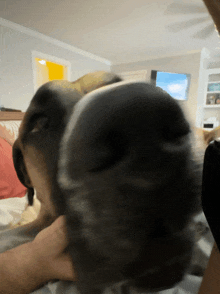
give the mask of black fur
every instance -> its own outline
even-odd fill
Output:
[[[201,165],[199,171],[198,164],[192,154],[191,130],[180,107],[175,100],[162,90],[146,83],[118,83],[107,88],[97,90],[87,95],[78,102],[68,124],[61,145],[59,168],[59,183],[67,204],[67,220],[70,243],[69,249],[79,277],[78,286],[82,294],[101,293],[104,286],[124,280],[129,285],[139,290],[150,291],[160,290],[169,288],[181,281],[190,264],[194,242],[194,232],[189,226],[193,215],[201,209],[200,197],[201,189]]]
[[[121,78],[116,78],[117,83],[91,92],[83,97],[74,90],[74,85],[66,81],[53,81],[42,86],[33,98],[25,116],[19,138],[14,147],[14,160],[19,179],[29,187],[29,179],[25,168],[19,171],[19,165],[22,169],[21,145],[32,145],[43,154],[51,187],[51,194],[57,213],[66,215],[68,231],[69,248],[78,277],[77,286],[81,294],[89,294],[102,293],[103,289],[118,282],[124,282],[123,291],[133,287],[139,290],[154,291],[170,288],[182,280],[190,265],[194,241],[194,230],[190,227],[192,216],[200,210],[201,176],[202,167],[195,159],[192,151],[191,130],[182,110],[175,100],[162,90],[144,82],[119,82]],[[46,115],[49,125],[36,134],[30,132],[36,121],[36,115]]]

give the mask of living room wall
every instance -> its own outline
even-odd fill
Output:
[[[32,54],[33,50],[68,61],[71,66],[70,80],[73,81],[77,79],[86,73],[98,70],[110,70],[110,62],[92,54],[85,52],[74,47],[45,36],[39,33],[5,20],[0,18],[0,31],[1,35],[0,50],[0,106],[26,111],[30,101],[32,99],[34,92],[34,84],[32,58]]]
[[[143,61],[138,62],[134,63],[122,64],[112,65],[112,71],[119,74],[123,72],[135,71],[142,70],[147,70],[147,80],[150,81],[151,74],[151,70],[156,70],[172,72],[181,73],[186,73],[191,75],[189,94],[189,99],[186,101],[180,101],[180,103],[186,111],[188,118],[195,127],[196,123],[197,105],[198,87],[199,74],[200,64],[200,58],[201,52],[199,51],[195,53],[191,53],[184,55],[169,57]]]

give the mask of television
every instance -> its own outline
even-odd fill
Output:
[[[190,74],[174,73],[161,71],[153,70],[151,72],[151,82],[158,87],[162,88],[164,90],[171,95],[174,99],[181,100],[188,100],[189,87],[190,83]]]

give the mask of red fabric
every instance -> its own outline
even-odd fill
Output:
[[[12,146],[4,140],[5,139],[0,138],[0,199],[3,199],[15,197],[21,197],[25,196],[27,189],[27,188],[22,185],[19,180],[16,173],[13,162],[12,153]]]

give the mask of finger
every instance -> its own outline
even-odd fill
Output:
[[[61,215],[63,216],[59,216],[48,228],[51,232],[53,232],[57,230],[61,230],[64,234],[67,234],[67,230],[66,225],[65,216]]]
[[[60,216],[55,220],[51,226],[55,227],[56,228],[62,228],[66,226],[65,217],[66,216],[62,215]]]
[[[66,248],[68,244],[67,233],[67,231],[65,223],[65,218],[64,216],[60,216],[53,224],[54,226],[50,228],[54,230],[53,238],[55,242],[56,240],[57,245],[60,246],[60,250]]]
[[[76,281],[76,273],[73,266],[69,256],[67,254],[66,256],[62,256],[60,261],[58,263],[56,268],[59,269],[59,274],[58,272],[59,279],[67,280]]]

